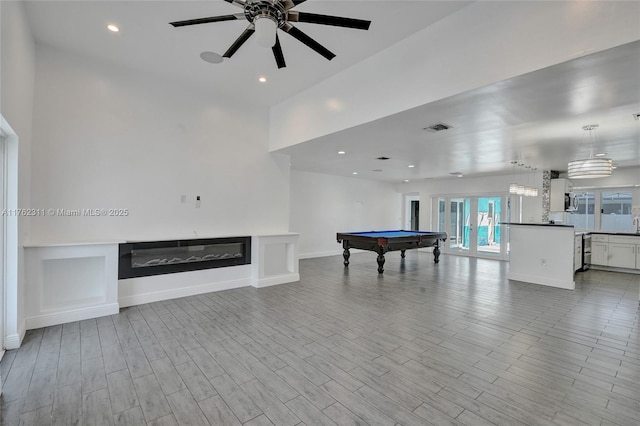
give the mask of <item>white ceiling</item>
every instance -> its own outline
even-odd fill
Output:
[[[395,182],[433,178],[449,177],[449,173],[462,172],[466,177],[491,174],[512,174],[515,168],[509,163],[514,159],[540,170],[566,171],[568,160],[589,157],[590,145],[593,141],[594,154],[605,152],[619,167],[640,166],[640,123],[632,116],[640,111],[640,41],[577,59],[428,104],[282,150],[291,156],[292,168],[348,176],[355,171],[359,177]],[[437,123],[444,123],[453,127],[443,132],[433,133],[423,129]],[[599,124],[598,129],[590,135],[581,128],[589,124]],[[381,156],[390,157],[384,161],[375,160]],[[337,155],[338,150],[346,151],[347,155]],[[527,169],[515,167],[521,173]]]
[[[373,122],[282,150],[290,155],[293,169],[349,176],[356,170],[359,177],[395,182],[447,176],[452,172],[462,172],[467,176],[513,172],[510,160],[517,159],[540,169],[566,170],[567,161],[589,156],[588,141],[580,127],[597,122],[596,150],[605,152],[622,167],[640,165],[640,122],[633,119],[632,114],[640,112],[640,42],[635,42],[429,104]],[[210,93],[219,100],[237,103],[249,102],[267,107],[295,94],[388,47],[465,6],[468,2],[440,1],[336,1],[310,0],[294,8],[301,11],[371,20],[370,31],[300,23],[294,25],[337,54],[330,62],[285,33],[280,37],[288,68],[278,70],[270,50],[258,46],[250,40],[232,57],[217,65],[202,61],[199,56],[202,51],[224,52],[246,27],[246,21],[231,21],[175,28],[169,25],[170,21],[239,13],[240,9],[222,0],[198,1],[26,1],[26,11],[37,42],[168,79]],[[428,133],[422,128],[442,121],[454,127],[442,133]],[[116,34],[105,30],[108,23],[117,23],[122,30]],[[256,82],[259,75],[268,77],[267,85]],[[383,162],[374,159],[380,155],[392,158]],[[347,155],[337,156],[337,150],[347,151]]]
[[[242,9],[223,0],[179,1],[26,1],[26,11],[36,41],[104,61],[171,79],[177,84],[190,85],[223,99],[269,106],[305,89],[382,50],[471,3],[455,1],[340,1],[308,0],[292,10],[369,20],[373,23],[368,31],[305,23],[293,24],[337,55],[329,61],[281,30],[279,35],[287,67],[278,70],[271,50],[259,46],[254,39],[250,39],[230,58],[219,64],[211,64],[200,59],[200,52],[212,51],[222,55],[249,24],[245,20],[229,21],[174,28],[168,22],[206,17],[242,13]],[[112,22],[120,26],[120,33],[111,33],[105,27]],[[257,76],[267,76],[268,84],[258,84]]]

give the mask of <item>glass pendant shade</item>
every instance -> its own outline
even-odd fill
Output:
[[[518,186],[520,186],[516,183],[511,183],[509,186],[509,193],[512,194],[517,194],[518,192]]]
[[[569,162],[568,167],[568,179],[574,179],[601,178],[611,176],[613,168],[613,163],[611,159],[605,158],[588,158],[590,159],[577,160]]]
[[[256,17],[254,21],[255,31],[256,38],[259,45],[269,48],[275,45],[276,41],[276,37],[277,25],[276,21],[269,16],[265,15],[263,16],[262,15]]]

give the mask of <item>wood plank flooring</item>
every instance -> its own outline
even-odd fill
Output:
[[[0,418],[2,425],[367,425],[637,425],[640,417],[640,343],[637,275],[592,271],[577,274],[575,292],[506,280],[508,263],[442,255],[440,264],[434,264],[430,253],[411,251],[403,262],[398,253],[389,253],[383,276],[378,275],[374,253],[353,253],[349,269],[343,268],[341,256],[300,261],[301,282],[260,289],[244,288],[125,308],[117,315],[28,331],[21,348],[7,352],[0,365],[4,387]]]

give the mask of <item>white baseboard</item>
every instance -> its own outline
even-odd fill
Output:
[[[591,265],[589,269],[606,271],[613,272],[619,272],[633,274],[640,275],[640,269],[631,269],[625,268],[611,267],[599,265]]]
[[[575,290],[575,281],[571,280],[572,281],[560,280],[546,277],[542,277],[534,275],[517,273],[508,273],[508,279],[510,280],[521,281],[526,283],[530,283],[553,287],[571,290]]]
[[[285,274],[267,277],[254,281],[253,286],[259,288],[282,284],[287,283],[295,282],[300,280],[300,275],[297,273],[288,273],[290,274]]]
[[[9,335],[5,337],[4,345],[5,349],[9,350],[12,349],[16,349],[20,347],[24,333],[20,334],[19,333],[15,334]]]
[[[299,259],[305,259],[323,257],[343,255],[343,249],[337,249],[339,250],[331,251],[315,252],[300,254],[298,256]],[[351,254],[365,252],[368,250],[355,249],[351,248],[350,251]],[[370,252],[373,253],[375,252]]]
[[[4,340],[4,348],[8,350],[11,349],[15,349],[19,348],[24,337],[26,332],[26,328],[25,321],[22,321],[18,328],[17,333],[6,336]]]
[[[49,314],[38,315],[38,316],[26,318],[25,323],[27,329],[32,329],[78,321],[110,315],[117,314],[119,311],[119,305],[115,303],[97,306],[71,310]]]
[[[237,288],[251,286],[249,279],[238,279],[236,280],[231,280],[186,287],[139,294],[119,298],[119,303],[121,307],[125,307],[173,299],[206,293]]]

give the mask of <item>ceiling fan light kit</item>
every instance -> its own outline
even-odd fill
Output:
[[[276,43],[277,32],[278,25],[274,19],[267,15],[262,15],[255,18],[254,21],[255,31],[258,45],[268,48],[273,47]]]
[[[244,31],[228,49],[222,57],[229,58],[255,33],[259,45],[272,48],[275,60],[278,68],[285,68],[286,64],[277,33],[278,29],[282,30],[329,60],[333,59],[336,55],[296,27],[290,22],[299,22],[334,26],[364,30],[368,30],[371,22],[366,20],[357,19],[295,11],[291,9],[307,0],[223,0],[243,9],[244,13],[201,18],[171,22],[172,27],[179,27],[234,20],[247,20],[249,24]]]
[[[609,158],[594,157],[593,152],[593,132],[598,128],[598,124],[584,125],[582,128],[585,132],[589,132],[590,146],[590,156],[586,159],[575,160],[568,163],[568,179],[604,178],[612,175],[613,167],[613,161]]]

